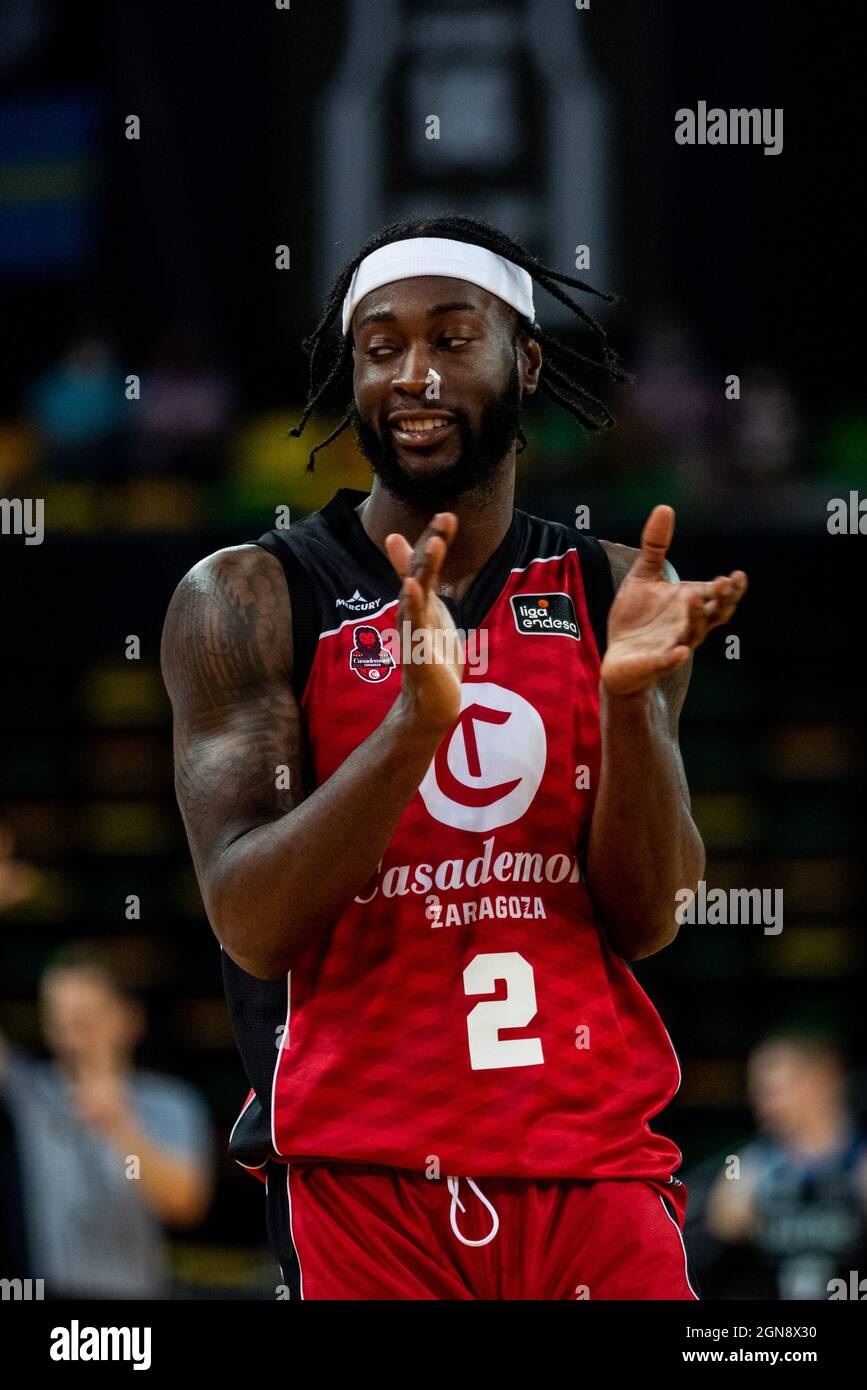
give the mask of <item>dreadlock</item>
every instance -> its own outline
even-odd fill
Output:
[[[599,372],[616,382],[629,380],[600,323],[563,286],[577,289],[614,303],[618,297],[598,290],[578,278],[553,270],[500,230],[479,219],[460,214],[406,220],[392,224],[370,239],[341,271],[327,299],[321,319],[301,345],[309,358],[309,391],[303,414],[289,436],[299,438],[317,405],[332,391],[351,383],[353,350],[351,335],[334,335],[333,326],[340,319],[343,302],[356,268],[367,255],[391,242],[424,236],[469,241],[510,260],[528,272],[535,282],[568,308],[592,332],[602,353],[602,357],[587,357],[555,335],[517,315],[516,335],[523,328],[538,342],[543,352],[543,365],[538,388],[591,432],[609,428],[616,422],[604,404],[575,379],[578,372]],[[351,423],[352,404],[338,425],[310,454],[306,470],[313,471],[315,455],[339,437]],[[522,448],[526,443],[523,433],[519,432]]]

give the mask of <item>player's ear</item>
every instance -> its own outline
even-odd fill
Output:
[[[518,335],[516,347],[519,375],[522,393],[529,395],[534,394],[538,388],[539,377],[542,364],[542,353],[539,344],[526,330],[522,329]]]

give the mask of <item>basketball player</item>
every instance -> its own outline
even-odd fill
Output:
[[[674,524],[670,507],[653,508],[636,552],[514,509],[515,460],[522,400],[541,388],[592,430],[611,419],[579,380],[586,370],[620,374],[602,330],[563,287],[590,288],[542,265],[516,243],[475,219],[447,217],[397,224],[363,248],[340,276],[311,341],[311,395],[297,434],[326,392],[352,389],[352,403],[335,435],[351,423],[376,475],[369,496],[345,489],[299,524],[205,558],[180,584],[167,615],[162,664],[174,708],[178,795],[206,908],[222,947],[226,992],[251,1091],[230,1139],[234,1157],[266,1180],[268,1225],[289,1295],[315,1299],[694,1299],[681,1237],[685,1200],[678,1147],[648,1126],[679,1086],[679,1067],[666,1030],[628,965],[673,941],[675,891],[698,884],[705,864],[676,741],[692,649],[732,614],[747,585],[744,573],[680,584],[666,559]],[[586,359],[536,323],[533,282],[546,286],[593,330],[604,354]],[[441,659],[411,661],[421,636]],[[472,633],[485,660],[467,661]]]

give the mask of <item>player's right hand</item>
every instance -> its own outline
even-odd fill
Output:
[[[434,516],[413,548],[401,533],[390,533],[385,540],[387,554],[396,572],[403,581],[398,608],[398,627],[401,641],[402,667],[402,693],[412,717],[428,728],[449,729],[460,713],[460,690],[464,667],[453,618],[436,592],[442,565],[456,532],[458,521],[455,513],[443,512]],[[413,650],[420,653],[423,644],[433,659],[411,660]],[[405,620],[410,624],[412,643],[404,642]],[[429,640],[425,641],[421,635],[427,633]]]

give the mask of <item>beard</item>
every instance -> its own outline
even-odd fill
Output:
[[[459,407],[452,408],[460,443],[457,461],[427,473],[415,473],[401,465],[389,426],[384,422],[381,434],[362,418],[355,403],[351,407],[350,420],[358,445],[382,485],[396,498],[420,509],[442,510],[461,496],[473,491],[482,501],[493,493],[506,465],[508,453],[519,432],[521,416],[521,395],[517,364],[513,362],[511,375],[501,394],[485,405],[477,431],[473,429],[466,411]]]

